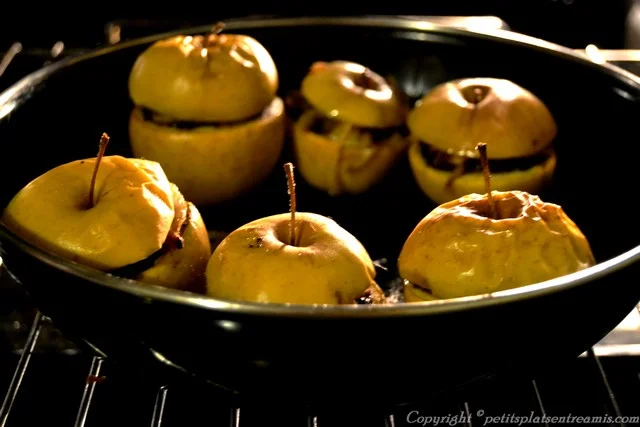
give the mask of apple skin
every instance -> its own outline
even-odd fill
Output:
[[[179,249],[175,248],[160,257],[153,266],[140,274],[135,280],[150,284],[198,293],[205,293],[205,271],[211,255],[211,247],[206,227],[198,209],[192,203],[188,203],[188,209],[190,210],[189,221],[182,235],[183,241],[183,247]]]
[[[544,202],[537,196],[521,191],[497,192],[492,193],[502,213],[502,219],[488,218],[489,208],[487,195],[471,194],[459,199],[440,205],[419,222],[404,244],[398,260],[399,273],[402,278],[423,288],[429,289],[435,298],[444,299],[484,294],[535,284],[582,270],[596,264],[588,241],[576,224],[569,218],[560,206]]]
[[[421,153],[421,142],[416,141],[411,143],[408,152],[408,156],[414,179],[424,194],[437,204],[445,203],[473,193],[483,193],[485,188],[483,173],[467,173],[455,179],[450,187],[446,186],[454,172],[439,170],[427,164]],[[548,160],[531,168],[524,170],[517,170],[506,172],[492,173],[491,179],[492,189],[499,191],[519,190],[534,194],[538,193],[552,181],[557,162],[557,156],[553,152]]]
[[[408,108],[404,105],[404,100],[384,78],[360,64],[347,61],[334,61],[332,62],[317,62],[313,64],[309,72],[302,81],[301,88],[301,93],[309,103],[323,115],[361,127],[370,128],[390,128],[404,124]],[[378,87],[374,89],[366,88],[355,85],[355,80],[367,70],[368,77]]]
[[[286,120],[283,101],[279,98],[274,98],[261,117],[254,120],[227,127],[210,127],[204,126],[191,130],[177,129],[145,121],[139,108],[131,112],[129,130],[131,147],[135,156],[142,157],[159,162],[170,180],[175,183],[186,198],[198,206],[214,204],[229,200],[253,188],[269,175],[279,159],[283,148],[286,128]]]
[[[382,143],[373,143],[347,144],[312,132],[309,128],[315,116],[314,111],[308,111],[302,115],[293,128],[293,145],[297,167],[304,179],[313,186],[324,191],[333,196],[344,194],[359,194],[364,192],[381,181],[390,169],[394,167],[407,150],[408,144],[407,140],[397,133]]]
[[[156,163],[143,160],[133,160],[118,156],[105,156],[102,160],[97,176],[94,196],[95,206],[88,208],[89,187],[96,159],[77,160],[54,168],[33,180],[14,196],[4,211],[1,220],[11,230],[35,246],[66,258],[100,270],[116,269],[145,259],[161,248],[171,227],[174,216],[174,207],[171,187],[161,167]]]
[[[260,113],[275,97],[278,86],[278,73],[272,57],[256,39],[245,35],[231,34],[209,35],[212,43],[205,47],[205,37],[181,35],[156,42],[141,54],[133,65],[129,79],[129,92],[134,104],[146,107],[177,120],[205,122],[231,122],[246,119]]]
[[[318,214],[300,212],[296,213],[297,233],[301,234],[299,246],[287,245],[291,214],[279,214],[259,219],[246,224],[230,233],[215,250],[207,266],[207,294],[212,297],[227,300],[266,303],[321,305],[351,304],[375,283],[375,267],[366,250],[357,239],[334,221]]]
[[[489,159],[503,159],[529,156],[538,153],[550,144],[557,134],[557,126],[548,108],[532,93],[508,80],[489,78],[471,78],[455,80],[438,85],[417,102],[407,118],[407,125],[412,135],[442,151],[470,157],[477,157],[476,145],[481,142],[486,143]],[[479,87],[484,95],[479,103],[469,102],[469,91]]]

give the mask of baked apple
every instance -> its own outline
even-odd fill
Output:
[[[471,193],[483,193],[483,180],[481,166],[475,147],[479,143],[486,143],[492,166],[492,184],[495,191],[520,190],[535,194],[540,192],[551,179],[556,167],[556,156],[552,144],[557,132],[557,126],[549,110],[542,101],[529,91],[508,80],[491,78],[471,78],[451,81],[437,86],[423,97],[408,115],[407,124],[411,134],[410,138],[409,159],[414,176],[422,191],[437,204],[445,203]]]
[[[200,292],[204,290],[204,274],[211,250],[206,228],[197,208],[183,197],[177,186],[168,180],[161,166],[154,161],[103,155],[109,138],[103,134],[100,152],[97,157],[73,161],[54,168],[33,180],[16,194],[4,210],[1,219],[8,229],[35,246],[64,258],[96,269],[148,283],[171,288]]]
[[[215,204],[237,197],[258,185],[272,170],[279,158],[283,147],[286,123],[283,100],[276,95],[278,87],[278,73],[270,53],[254,38],[239,34],[220,34],[221,25],[213,33],[206,36],[177,36],[156,42],[138,57],[131,71],[129,81],[129,93],[135,105],[130,117],[130,139],[134,155],[159,162],[170,180],[176,184],[187,198],[197,205]]]
[[[485,186],[488,191],[483,194],[470,194],[438,206],[419,222],[404,244],[398,260],[399,275],[405,280],[404,296],[406,302],[411,302],[453,298],[484,294],[535,284],[583,270],[595,264],[595,259],[588,240],[575,223],[559,205],[542,201],[540,197],[518,190],[492,191],[485,145],[480,148]]]
[[[360,64],[345,61],[315,62],[302,82],[300,94],[304,102],[299,115],[293,127],[293,139],[295,158],[302,177],[313,186],[333,196],[363,193],[380,181],[406,151],[408,144],[403,131],[408,109],[400,92],[387,80]]]
[[[375,281],[375,267],[366,250],[356,238],[333,220],[318,214],[296,211],[294,187],[291,168],[289,170],[289,187],[292,200],[290,214],[284,213],[261,218],[244,225],[230,233],[216,248],[208,264],[206,272],[208,295],[220,299],[266,303],[326,305],[369,303],[382,303],[386,299]]]

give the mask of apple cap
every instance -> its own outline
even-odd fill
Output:
[[[249,36],[233,34],[213,34],[207,37],[181,35],[155,42],[138,57],[133,66],[129,78],[129,89],[130,97],[136,105],[147,108],[174,120],[204,122],[227,122],[242,121],[258,115],[275,97],[278,87],[278,73],[274,62],[268,51],[255,39]]]
[[[327,117],[335,118],[354,125],[366,128],[389,128],[403,125],[406,119],[407,108],[398,92],[386,79],[361,64],[339,60],[330,62],[315,62],[301,83],[301,92],[304,97],[318,112]]]
[[[557,133],[557,127],[551,112],[541,100],[529,91],[509,80],[492,78],[470,78],[453,80],[436,86],[417,102],[413,110],[408,115],[407,126],[414,137],[445,152],[477,158],[476,144],[482,142],[487,144],[487,154],[490,159],[499,159],[525,157],[538,153],[551,144]]]

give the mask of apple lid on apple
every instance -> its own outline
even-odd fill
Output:
[[[313,63],[301,83],[300,97],[291,99],[288,111],[295,122],[292,138],[297,168],[308,183],[332,196],[363,193],[381,181],[397,163],[408,148],[408,142],[404,137],[404,127],[408,106],[405,96],[390,79],[386,79],[366,66],[350,61],[336,60],[331,62],[319,61]]]
[[[557,125],[551,112],[541,99],[527,89],[507,79],[483,77],[457,79],[441,83],[425,94],[408,114],[407,125],[413,134],[423,142],[432,146],[441,151],[466,157],[474,158],[477,154],[476,147],[478,141],[482,141],[492,150],[488,154],[489,159],[494,160],[527,157],[540,152],[550,145],[557,134]]]
[[[321,115],[358,127],[379,129],[392,128],[402,125],[406,118],[407,109],[402,94],[383,77],[366,66],[351,61],[337,60],[330,62],[320,61],[313,63],[301,84],[301,94],[311,107]]]
[[[277,95],[278,73],[274,60],[264,46],[248,35],[223,33],[224,23],[218,23],[208,35],[178,35],[158,40],[142,52],[131,66],[128,83],[129,95],[134,104],[130,114],[128,131],[131,150],[135,156],[153,160],[161,164],[167,176],[191,202],[201,207],[220,204],[244,194],[262,182],[278,163],[285,142],[286,118],[283,100]]]
[[[273,59],[263,45],[248,35],[223,33],[225,25],[219,21],[208,35],[177,35],[155,42],[138,56],[129,75],[129,94],[135,105],[147,108],[169,120],[201,122],[234,122],[246,120],[260,114],[275,98],[279,83],[278,72]]]
[[[482,193],[483,185],[481,167],[475,147],[477,141],[483,141],[489,149],[488,157],[492,162],[494,171],[493,186],[495,190],[519,190],[537,194],[549,181],[556,168],[557,158],[553,145],[557,132],[557,125],[551,112],[541,99],[528,90],[512,81],[499,78],[478,77],[457,79],[439,84],[423,96],[408,114],[407,123],[412,143],[409,152],[410,164],[415,178],[424,193],[438,205],[471,193]]]
[[[264,303],[319,305],[356,304],[361,297],[376,303],[384,302],[384,294],[375,281],[375,266],[362,244],[351,234],[331,219],[315,213],[297,211],[293,165],[287,162],[284,166],[286,172],[290,202],[290,212],[257,219],[241,226],[230,233],[216,248],[208,264],[206,274],[208,296],[220,299]]]
[[[485,144],[478,144],[477,149],[482,160],[486,194],[473,193],[440,205],[423,218],[417,225],[405,242],[398,260],[399,273],[405,282],[405,302],[412,302],[453,298],[485,294],[534,284],[579,271],[595,264],[595,259],[586,237],[559,205],[542,201],[538,196],[520,190],[496,191],[491,190],[490,174]]]

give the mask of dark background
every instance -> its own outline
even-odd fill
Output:
[[[54,2],[48,3],[4,0],[0,13],[0,52],[14,41],[20,41],[25,46],[49,46],[59,40],[65,41],[66,47],[96,45],[105,41],[104,28],[107,22],[115,20],[131,20],[130,25],[139,31],[143,28],[145,32],[162,31],[170,27],[207,24],[221,19],[251,15],[282,15],[286,16],[315,15],[368,15],[393,14],[416,15],[491,15],[501,17],[513,30],[575,48],[582,48],[591,42],[602,48],[623,48],[625,38],[625,23],[632,0],[427,0],[313,1],[303,0],[292,3],[264,1],[260,2],[236,0],[202,2],[169,2],[162,0],[155,2]],[[123,36],[136,33],[123,31]]]

